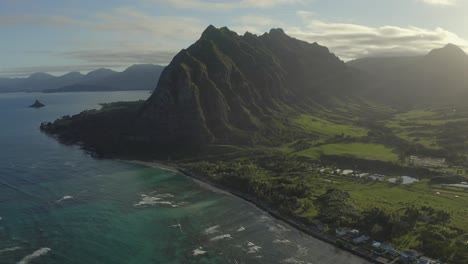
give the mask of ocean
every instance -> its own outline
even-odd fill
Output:
[[[99,92],[46,94],[38,93],[18,93],[0,94],[0,263],[78,264],[161,263],[281,263],[367,263],[366,261],[309,236],[272,217],[243,200],[218,190],[204,186],[185,176],[172,171],[138,165],[122,161],[95,159],[75,146],[65,146],[39,131],[40,122],[52,121],[59,117],[77,113],[83,110],[99,108],[99,103],[145,99],[151,94],[146,91],[132,92]],[[40,109],[28,108],[37,99],[47,106]]]

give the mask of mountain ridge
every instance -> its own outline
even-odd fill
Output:
[[[258,36],[248,33],[241,36],[225,27],[219,29],[210,25],[202,34],[199,40],[189,47],[179,52],[162,74],[156,90],[145,104],[137,121],[141,131],[152,131],[144,137],[163,142],[189,141],[198,142],[248,141],[251,132],[265,129],[272,115],[277,111],[286,111],[306,105],[308,98],[314,97],[323,99],[328,98],[337,91],[342,89],[345,81],[350,88],[353,84],[348,67],[325,47],[321,46],[316,43],[312,44],[289,37],[280,29],[273,29],[268,33]],[[345,91],[341,94],[351,94]]]
[[[366,95],[376,101],[394,106],[413,107],[419,105],[461,103],[468,95],[468,57],[462,49],[453,44],[448,44],[441,48],[432,50],[425,55],[409,57],[371,58],[367,58],[350,61],[348,65],[371,74],[373,78],[370,85],[374,89],[370,89]]]
[[[122,72],[117,72],[109,69],[101,68],[91,71],[84,75],[79,72],[70,72],[59,76],[55,76],[41,72],[34,73],[25,78],[0,78],[0,92],[39,92],[43,91],[47,92],[86,91],[101,91],[124,90],[153,90],[161,72],[164,66],[149,64],[136,64],[131,66]]]

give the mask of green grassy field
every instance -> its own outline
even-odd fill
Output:
[[[380,144],[352,143],[344,143],[342,144],[328,144],[315,147],[295,153],[297,155],[317,159],[322,155],[326,155],[347,156],[364,159],[371,160],[378,160],[392,162],[398,162],[398,155],[392,152],[392,149]]]
[[[294,120],[295,124],[301,127],[308,132],[325,136],[332,136],[341,135],[353,137],[362,137],[366,136],[368,131],[363,128],[351,125],[332,122],[319,117],[308,115],[301,115],[300,117]]]
[[[439,149],[443,148],[438,140],[438,137],[448,123],[467,122],[468,118],[465,117],[463,109],[457,112],[450,108],[433,108],[435,109],[415,110],[403,113],[397,114],[385,122],[386,127],[390,128],[396,136],[407,141],[420,144],[429,149]]]
[[[435,130],[437,125],[443,124],[444,120],[439,120],[440,116],[436,112],[419,110],[412,111],[395,115],[392,119],[386,122],[386,126],[392,130],[395,135],[406,141],[420,144],[429,149],[439,149],[440,147],[437,143]]]
[[[452,225],[468,232],[468,201],[468,188],[461,188],[429,184],[427,180],[422,180],[421,182],[407,185],[397,185],[386,182],[371,181],[365,182],[357,178],[330,175],[326,176],[314,176],[312,175],[307,178],[307,183],[310,187],[311,191],[311,198],[324,193],[327,189],[334,188],[340,189],[350,193],[354,205],[361,209],[366,209],[375,207],[396,212],[408,206],[413,205],[417,207],[425,206],[429,206],[439,210],[443,210],[448,212],[453,216]],[[302,213],[302,216],[313,217],[317,213],[313,207],[307,211]]]

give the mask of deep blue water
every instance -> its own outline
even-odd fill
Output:
[[[91,93],[36,94],[25,93],[0,94],[0,263],[45,263],[50,264],[91,263],[133,263],[137,264],[156,263],[365,263],[365,261],[308,236],[274,219],[250,204],[230,195],[207,188],[180,174],[156,168],[150,168],[118,161],[94,159],[76,147],[62,145],[40,132],[38,128],[41,122],[53,120],[61,116],[99,107],[98,103],[147,99],[149,92],[98,92]],[[40,109],[27,108],[36,98],[48,106]]]

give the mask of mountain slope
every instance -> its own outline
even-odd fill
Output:
[[[240,36],[226,28],[218,29],[210,25],[203,33],[200,39],[187,49],[181,51],[164,71],[154,93],[145,104],[137,121],[139,131],[146,131],[142,136],[152,141],[180,143],[185,142],[213,143],[242,141],[251,140],[252,132],[272,128],[268,125],[273,124],[277,112],[286,113],[293,110],[298,111],[309,108],[314,100],[333,100],[351,95],[358,82],[354,78],[352,70],[326,48],[315,43],[311,44],[289,37],[279,28],[259,36],[248,33]]]

